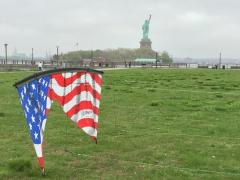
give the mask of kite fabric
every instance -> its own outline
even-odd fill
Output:
[[[98,120],[100,100],[101,95],[102,75],[98,73],[90,72],[63,72],[65,73],[60,73],[42,76],[17,86],[21,102],[34,146],[38,159],[40,168],[44,170],[43,141],[43,135],[46,123],[48,113],[54,100],[58,101],[58,102],[62,107],[68,118],[75,122],[79,128],[81,128],[84,132],[90,136],[95,140],[97,140],[97,136]]]

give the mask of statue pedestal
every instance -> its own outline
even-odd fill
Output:
[[[151,46],[152,43],[150,39],[142,39],[140,42],[140,48],[143,49],[152,49]]]

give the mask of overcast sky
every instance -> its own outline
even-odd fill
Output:
[[[16,47],[19,52],[23,52],[29,55],[33,46],[36,55],[45,55],[47,50],[51,50],[52,55],[56,50],[56,45],[60,45],[60,52],[72,51],[77,49],[102,49],[123,47],[126,48],[138,48],[142,35],[142,31],[141,27],[145,19],[152,13],[149,36],[152,41],[152,46],[154,50],[159,51],[167,50],[173,57],[217,57],[220,50],[224,57],[240,58],[240,1],[236,0],[0,0],[0,55],[4,54],[3,44],[8,42],[10,54]],[[79,43],[78,48],[75,43]]]

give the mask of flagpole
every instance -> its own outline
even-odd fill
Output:
[[[41,168],[42,176],[45,176],[46,175],[45,170],[44,168]]]

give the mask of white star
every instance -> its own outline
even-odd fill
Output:
[[[26,87],[24,87],[24,94],[26,94]]]
[[[40,131],[40,124],[37,125],[39,129]]]
[[[24,96],[23,92],[21,92],[21,93],[21,97],[23,100]]]
[[[37,113],[38,111],[36,107],[35,106],[34,111],[37,115]]]
[[[46,100],[46,96],[44,96],[44,102]]]
[[[45,86],[46,88],[48,84],[48,83],[46,81]]]
[[[31,106],[31,102],[29,98],[27,101],[28,101],[29,106]]]
[[[43,79],[42,84],[45,84],[45,80],[44,81]]]
[[[31,85],[33,90],[35,90],[36,89],[35,84],[33,84]]]
[[[38,133],[35,132],[34,135],[36,140],[37,138],[38,140]]]
[[[31,118],[33,123],[35,122],[35,118],[32,114]]]
[[[32,124],[30,122],[29,125],[30,130],[32,130]]]
[[[27,105],[25,105],[26,110],[29,114],[29,109]]]

